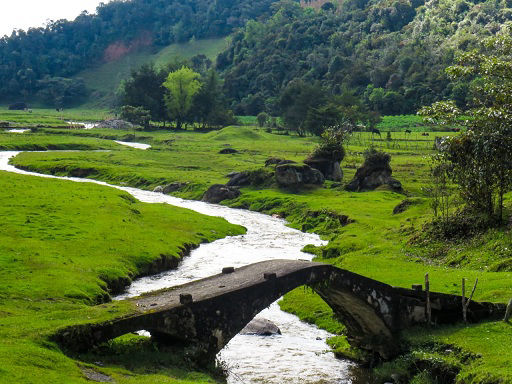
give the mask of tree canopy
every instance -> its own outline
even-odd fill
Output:
[[[465,127],[461,134],[446,140],[441,153],[439,161],[453,182],[458,185],[465,207],[476,213],[483,214],[490,220],[502,221],[504,194],[512,190],[512,39],[507,32],[486,40],[480,49],[460,54],[456,59],[456,64],[446,70],[451,79],[478,79],[480,84],[477,95],[472,101],[470,108],[463,110],[459,109],[454,101],[438,102],[419,111],[430,122],[436,124],[451,124]]]
[[[173,120],[176,120],[178,129],[180,129],[186,117],[192,106],[195,97],[201,89],[200,74],[186,67],[182,67],[182,68],[169,74],[163,85],[169,92],[165,99],[165,102]]]

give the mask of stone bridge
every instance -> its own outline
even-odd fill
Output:
[[[336,318],[346,326],[348,339],[352,345],[378,353],[384,359],[390,358],[399,352],[399,331],[415,325],[426,323],[426,292],[394,287],[327,264],[303,261],[273,260],[254,264],[237,269],[225,268],[222,274],[127,300],[135,304],[136,313],[104,323],[80,325],[60,330],[56,336],[57,341],[69,349],[84,350],[100,343],[134,331],[146,330],[158,339],[174,343],[181,343],[193,359],[204,362],[209,361],[262,310],[288,292],[302,285],[308,285],[332,308]],[[461,296],[431,293],[432,321],[438,324],[462,321]],[[468,320],[475,321],[503,313],[505,309],[504,305],[472,302],[468,310]]]

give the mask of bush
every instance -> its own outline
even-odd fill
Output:
[[[385,152],[379,151],[374,148],[375,147],[371,147],[364,151],[363,155],[365,160],[363,166],[371,169],[380,168],[390,168],[391,155]]]
[[[149,127],[150,120],[151,118],[150,111],[145,109],[142,107],[137,107],[126,105],[121,108],[121,118],[134,124],[142,126],[145,128]]]
[[[268,122],[270,118],[270,117],[267,113],[263,112],[262,112],[257,115],[257,119],[259,127],[265,127]]]
[[[310,158],[315,158],[330,159],[334,161],[341,162],[344,158],[346,153],[343,144],[348,138],[349,133],[345,130],[341,129],[337,127],[326,129],[326,131],[321,136],[322,140],[319,146],[315,149]]]

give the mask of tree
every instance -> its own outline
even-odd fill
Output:
[[[165,88],[169,91],[165,98],[165,102],[172,118],[176,121],[177,129],[181,129],[182,125],[186,118],[193,104],[194,98],[201,88],[200,75],[187,67],[183,66],[182,68],[169,74],[166,80],[163,84]]]
[[[259,127],[264,127],[268,122],[270,118],[270,117],[267,113],[263,112],[262,112],[257,115],[257,119]]]
[[[420,112],[428,122],[436,124],[456,124],[466,128],[461,134],[447,140],[441,153],[442,159],[448,166],[450,179],[457,184],[465,206],[473,212],[485,216],[489,222],[501,222],[503,218],[503,205],[505,192],[512,190],[512,37],[503,34],[484,41],[481,51],[476,50],[458,55],[455,65],[448,68],[447,73],[454,80],[480,78],[480,89],[475,94],[480,96],[473,99],[474,107],[465,111],[460,110],[453,101],[436,103],[429,107],[423,108]],[[461,121],[462,114],[467,118]]]
[[[205,76],[201,89],[194,98],[193,106],[190,113],[192,120],[201,124],[202,128],[213,127],[220,127],[235,123],[236,121],[232,112],[227,108],[225,99],[221,89],[221,85],[217,74],[212,68]]]
[[[280,106],[282,113],[282,118],[286,128],[295,131],[302,136],[306,134],[305,122],[308,114],[311,108],[317,108],[325,102],[326,98],[325,90],[318,84],[308,84],[300,80],[293,81],[286,87],[281,95],[280,102]]]
[[[146,110],[141,107],[137,107],[126,105],[121,108],[121,117],[126,120],[134,124],[140,125],[147,129],[149,125],[151,118],[150,111]]]
[[[133,71],[128,79],[121,84],[121,104],[136,107],[140,107],[150,112],[151,118],[155,121],[165,121],[167,118],[167,114],[164,101],[164,97],[165,89],[162,84],[169,72],[163,69],[158,69],[151,63],[142,65],[139,69]]]

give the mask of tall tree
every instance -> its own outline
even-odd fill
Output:
[[[183,66],[182,68],[169,74],[166,80],[163,84],[165,88],[169,91],[165,98],[166,105],[171,115],[171,118],[176,121],[177,129],[181,129],[184,121],[194,102],[194,98],[201,89],[200,75],[189,68]]]
[[[446,141],[441,154],[442,160],[448,165],[449,175],[458,186],[465,205],[475,213],[485,215],[489,219],[501,222],[503,218],[504,195],[512,189],[512,38],[507,33],[487,40],[480,51],[475,50],[456,57],[456,65],[447,68],[448,75],[454,80],[479,78],[481,83],[477,98],[473,99],[474,107],[462,112],[453,101],[436,103],[430,107],[423,108],[420,113],[426,116],[428,121],[437,124],[455,124],[465,126],[464,132]],[[462,114],[468,118],[461,120]]]

